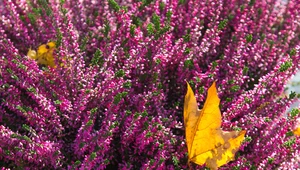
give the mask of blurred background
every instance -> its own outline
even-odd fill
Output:
[[[300,69],[290,80],[287,84],[286,87],[285,94],[288,95],[292,92],[290,91],[296,92],[298,95],[300,92]],[[299,103],[300,105],[299,98],[298,101],[292,104],[289,110],[287,111],[289,111],[293,108],[299,108]]]

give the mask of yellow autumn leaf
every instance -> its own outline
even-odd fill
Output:
[[[34,59],[39,65],[43,65],[53,67],[53,68],[56,67],[53,55],[55,48],[56,47],[55,42],[48,42],[47,44],[43,44],[38,47],[37,52],[33,50],[29,49],[27,55],[30,59]]]
[[[30,48],[27,54],[27,56],[31,59],[35,60],[37,56],[36,53],[36,51],[31,49],[32,48]]]
[[[186,141],[188,152],[188,163],[193,162],[199,165],[204,165],[209,168],[216,169],[221,166],[227,164],[229,161],[234,160],[234,155],[238,150],[244,138],[246,131],[225,131],[221,130],[221,126],[222,120],[221,113],[219,107],[220,100],[218,96],[215,81],[208,90],[207,98],[205,102],[204,107],[200,111],[198,108],[196,99],[192,90],[189,84],[187,82],[187,92],[185,97],[184,106],[184,121],[186,137]]]

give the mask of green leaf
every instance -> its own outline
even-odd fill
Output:
[[[123,82],[123,87],[126,88],[131,88],[132,85],[131,82],[125,82],[124,84]]]
[[[293,108],[290,113],[291,117],[292,118],[293,118],[299,114],[300,112],[300,110],[297,108]]]
[[[295,134],[291,131],[287,131],[289,132],[286,132],[286,137],[289,137],[294,135]]]
[[[191,51],[191,49],[187,47],[186,47],[184,51],[185,56],[186,55],[190,53]]]
[[[59,100],[55,100],[54,103],[54,104],[58,105],[62,103],[63,102]]]
[[[149,35],[153,35],[154,33],[154,28],[152,23],[149,23],[147,26],[147,31]]]
[[[271,164],[273,163],[274,159],[275,158],[268,158],[268,163]]]
[[[30,13],[28,13],[27,16],[30,21],[30,22],[33,26],[36,22],[36,19],[34,14]]]
[[[36,89],[33,87],[31,86],[26,89],[28,90],[26,91],[31,92],[35,94],[36,93]]]
[[[23,138],[25,140],[29,142],[31,142],[31,139],[28,137],[24,135]]]
[[[225,28],[228,22],[228,19],[225,19],[221,21],[220,22],[218,26],[218,29],[221,30]]]
[[[291,67],[293,66],[291,65],[293,65],[291,61],[288,61],[284,62],[284,63],[280,65],[279,71],[281,72],[285,72],[286,71]]]
[[[244,3],[242,6],[241,4],[240,11],[243,12],[245,8],[245,7]]]
[[[22,130],[23,129],[27,131],[30,132],[30,126],[29,126],[25,124],[23,124],[22,126]]]
[[[290,139],[283,144],[283,146],[288,147],[288,148],[292,146],[294,143],[295,145],[296,139],[297,138],[292,138]]]
[[[84,147],[86,143],[85,142],[81,142],[79,145],[79,148],[83,148]]]
[[[249,67],[245,66],[243,69],[243,75],[247,75],[248,71],[249,71]]]
[[[119,70],[115,73],[116,78],[117,77],[121,77],[125,76],[125,71],[123,69],[121,69]]]
[[[125,97],[127,97],[125,96],[129,93],[127,92],[121,92],[123,93],[118,93],[114,98],[114,102],[112,103],[117,104]]]
[[[189,42],[191,37],[190,33],[190,29],[188,29],[186,34],[183,36],[184,42]]]
[[[99,49],[97,49],[91,61],[91,65],[96,66],[97,65],[101,67],[102,67],[103,63],[104,65],[104,60],[102,55],[102,51]]]
[[[291,50],[289,54],[291,55],[289,56],[295,56],[296,54],[296,49],[294,48],[292,49]]]
[[[249,6],[253,6],[255,4],[256,0],[250,0],[249,5]]]
[[[199,94],[204,94],[204,90],[205,90],[203,86],[199,87],[199,91],[198,89]]]
[[[294,99],[297,95],[298,94],[294,91],[290,91],[292,92],[289,94],[289,99]]]
[[[159,31],[160,29],[160,18],[155,12],[152,17],[152,21],[154,25],[156,31]]]
[[[108,38],[108,35],[110,31],[110,26],[108,22],[106,23],[105,23],[103,32],[106,38],[107,36]]]
[[[165,8],[166,4],[164,2],[160,2],[159,5],[160,12],[161,10],[162,12]]]
[[[251,140],[253,139],[249,136],[246,136],[244,140],[244,141],[249,142],[253,141]]]
[[[178,0],[178,5],[182,5],[186,3],[186,0]]]
[[[84,126],[89,127],[93,125],[93,120],[89,120],[86,124],[86,125]]]
[[[76,167],[81,164],[81,161],[77,160],[76,162],[75,160],[74,166]]]
[[[179,160],[176,156],[172,156],[172,160],[174,165],[177,166],[179,165]]]
[[[146,6],[147,6],[153,2],[155,0],[142,0],[142,2],[141,9],[145,7]]]
[[[246,34],[246,39],[247,43],[250,43],[251,42],[253,38],[252,34],[248,34],[247,36]]]
[[[96,152],[92,152],[90,156],[90,161],[94,160],[95,159],[97,155]]]
[[[233,86],[229,89],[233,92],[237,92],[240,88],[240,86],[239,85],[235,85]]]
[[[130,34],[132,38],[133,36],[134,38],[135,34],[136,25],[132,25],[134,24],[130,25]]]
[[[216,70],[215,69],[218,65],[219,64],[215,61],[213,61],[212,64],[212,70]]]
[[[56,47],[57,47],[61,46],[62,40],[62,31],[61,33],[60,29],[56,29],[56,35],[57,39],[55,43]]]
[[[108,0],[109,5],[114,11],[118,12],[120,9],[120,7],[116,1],[112,0]]]
[[[194,65],[193,60],[192,59],[188,59],[184,61],[184,67],[186,68],[193,69]]]
[[[138,17],[133,15],[132,18],[132,23],[138,27],[142,25],[142,20]]]

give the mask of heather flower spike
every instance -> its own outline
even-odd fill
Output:
[[[207,97],[203,107],[201,110],[198,109],[197,102],[193,92],[189,84],[187,82],[187,91],[184,102],[184,122],[185,126],[186,140],[188,151],[188,163],[193,162],[199,165],[204,165],[209,168],[213,170],[217,169],[221,166],[226,164],[230,161],[234,160],[235,154],[239,149],[246,133],[246,130],[238,131],[223,131],[221,128],[221,124],[222,120],[221,113],[219,107],[220,100],[218,96],[215,81],[208,90]]]
[[[0,163],[2,169],[132,169],[187,169],[186,160],[186,148],[188,148],[191,168],[202,169],[206,166],[223,169],[300,169],[300,138],[294,136],[291,130],[300,114],[287,113],[287,109],[297,98],[297,94],[291,97],[277,97],[283,92],[287,82],[300,66],[299,13],[299,0],[253,0],[101,0],[97,1],[85,0],[78,1],[54,0],[0,0]],[[190,137],[198,135],[194,123],[199,120],[201,126],[212,119],[199,119],[198,107],[193,97],[193,105],[188,105],[195,117],[193,121],[186,117],[182,122],[183,105],[187,79],[193,88],[195,96],[201,105],[210,101],[206,96],[206,90],[211,84],[212,80],[218,80],[218,91],[211,94],[216,112],[212,112],[215,130],[205,135],[212,136],[213,145],[205,143],[206,148],[202,148],[207,157],[203,155]],[[180,129],[188,120],[186,144],[184,132]],[[248,130],[242,145],[238,147],[243,137],[243,130]],[[40,70],[37,64],[52,68]],[[229,153],[229,158],[225,160],[222,153]],[[29,130],[24,130],[22,125],[27,125]],[[236,150],[231,151],[230,146],[235,146]],[[205,106],[204,110],[210,110],[210,106]],[[237,146],[230,143],[237,140]],[[218,111],[218,98],[221,102]],[[230,159],[237,152],[234,160]],[[201,143],[206,140],[196,140]],[[221,159],[215,159],[217,154]]]

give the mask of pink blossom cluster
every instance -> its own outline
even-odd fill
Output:
[[[300,138],[291,132],[297,125],[296,119],[300,117],[299,107],[287,112],[288,106],[300,97],[295,93],[283,97],[285,84],[300,66],[300,16],[300,8],[297,0],[284,1],[280,0],[141,0],[105,0],[101,1],[37,0],[32,1],[18,0],[1,0],[0,5],[0,166],[4,169],[179,169],[187,169],[187,149],[185,144],[183,120],[183,104],[187,81],[193,86],[199,106],[203,106],[206,96],[206,91],[213,81],[217,82],[223,121],[222,129],[229,130],[246,129],[247,133],[244,141],[235,159],[220,169],[299,169]],[[27,50],[54,40],[57,46],[54,54],[56,62],[64,62],[64,66],[53,68],[42,67],[26,56]],[[194,164],[191,168],[204,168]]]

